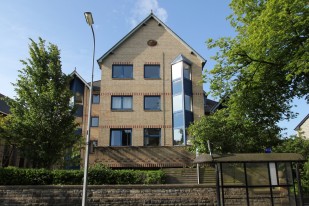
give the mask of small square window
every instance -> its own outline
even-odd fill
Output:
[[[145,128],[144,131],[144,146],[160,146],[161,130],[160,128]]]
[[[112,78],[116,78],[131,79],[133,78],[133,65],[113,65],[112,68]]]
[[[99,117],[91,117],[91,126],[94,127],[98,127],[99,125]]]
[[[132,96],[112,96],[112,110],[132,110]]]
[[[147,110],[159,110],[161,109],[160,104],[160,96],[145,96],[144,99],[144,109]]]
[[[160,65],[144,65],[144,78],[155,79],[161,78],[160,77]]]
[[[93,97],[92,102],[94,104],[99,104],[100,102],[100,95],[98,94],[93,94],[92,99]]]

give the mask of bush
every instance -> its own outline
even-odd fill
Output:
[[[83,170],[56,170],[34,169],[24,169],[12,167],[6,168],[0,168],[0,185],[81,185],[83,181]],[[157,170],[150,171],[132,170],[113,170],[109,168],[102,166],[96,166],[89,169],[88,177],[88,181],[89,185],[117,184],[159,184],[164,183],[165,176],[162,170]]]

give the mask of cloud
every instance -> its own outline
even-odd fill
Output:
[[[158,1],[159,0],[137,0],[135,4],[134,8],[132,12],[132,16],[130,19],[130,23],[132,27],[134,27],[142,20],[148,15],[149,15],[151,11],[158,17],[161,21],[166,22],[168,17],[167,11],[163,8],[159,6]]]

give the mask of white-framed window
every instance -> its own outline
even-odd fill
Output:
[[[132,110],[133,107],[132,100],[133,99],[132,96],[112,96],[111,103],[112,101],[111,106],[112,104],[112,110]]]

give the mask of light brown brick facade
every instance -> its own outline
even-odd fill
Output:
[[[173,146],[173,114],[172,101],[173,97],[172,92],[172,75],[171,64],[177,56],[181,54],[191,61],[192,99],[192,109],[194,120],[199,119],[204,113],[204,98],[202,85],[199,83],[202,79],[202,67],[205,62],[199,55],[177,36],[163,25],[155,18],[148,18],[137,30],[125,37],[125,40],[115,47],[110,53],[99,59],[99,63],[101,71],[100,98],[100,104],[92,104],[92,117],[95,116],[99,117],[99,127],[91,127],[91,140],[98,140],[98,146],[103,147],[110,146],[111,129],[121,128],[126,129],[132,129],[132,133],[131,146],[144,146],[144,128],[161,128],[161,135],[160,146]],[[132,96],[132,110],[128,111],[116,111],[112,110],[112,96]],[[118,79],[112,78],[112,71],[113,65],[133,65],[133,79]],[[148,111],[144,110],[144,96],[160,96],[160,110],[156,111]],[[144,79],[144,65],[160,65],[160,78],[154,79]],[[83,131],[85,137],[86,135],[87,115],[88,102],[84,102],[84,123]],[[146,43],[150,40],[156,40],[157,46],[150,46]],[[89,99],[88,95],[89,90],[85,90],[85,97]]]

